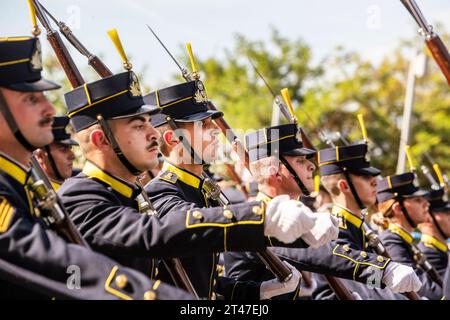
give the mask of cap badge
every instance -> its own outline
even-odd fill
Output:
[[[208,101],[208,100],[203,83],[201,81],[197,81],[196,84],[196,91],[194,95],[194,99],[197,104],[207,103]]]

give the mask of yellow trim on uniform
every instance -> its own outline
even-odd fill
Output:
[[[31,37],[0,37],[0,41],[13,42],[25,41],[30,40],[33,38]]]
[[[161,109],[162,107],[162,109],[178,103],[188,100],[193,98],[193,96],[191,96],[181,99],[178,100],[168,104],[160,107]]]
[[[120,180],[110,175],[103,171],[90,161],[87,161],[83,169],[83,173],[90,178],[95,178],[109,185],[112,189],[126,197],[131,198],[133,194],[133,188],[129,186],[126,182]]]
[[[127,300],[133,300],[132,297],[129,296],[115,289],[110,286],[116,273],[118,269],[118,267],[116,266],[114,266],[109,275],[105,283],[105,285],[104,287],[106,291],[122,299]]]
[[[154,283],[152,288],[153,290],[157,290],[159,286],[161,283],[161,281],[160,280],[156,280],[158,281],[154,281],[156,282]]]
[[[2,62],[0,62],[0,67],[12,65],[22,63],[31,61],[30,60],[30,58],[27,58],[23,59],[17,60]]]
[[[59,191],[58,190],[61,186],[62,184],[59,183],[54,181],[50,181],[50,182],[52,186],[55,191]]]
[[[258,146],[260,146],[266,144],[270,144],[274,142],[280,141],[288,138],[294,137],[296,135],[289,135],[287,136],[286,136],[273,140],[268,141],[264,143],[259,144]]]
[[[5,155],[0,153],[0,170],[2,170],[12,177],[22,185],[25,185],[28,173],[26,169],[21,165]]]
[[[259,191],[256,197],[256,201],[261,201],[265,203],[266,204],[268,204],[272,199],[272,198],[268,196],[264,193],[260,191],[260,193]]]
[[[356,157],[351,157],[343,159],[337,160],[333,160],[321,163],[319,163],[319,167],[325,165],[341,162],[346,161],[352,160],[360,158],[364,158],[364,156],[354,156]]]
[[[166,161],[163,165],[162,171],[168,171],[173,173],[177,175],[178,179],[184,183],[189,185],[197,189],[200,187],[201,178],[180,168],[177,167]]]
[[[9,202],[8,202],[6,198],[3,198],[3,200],[0,204],[0,233],[5,233],[8,229],[13,215],[14,209]]]
[[[210,277],[209,288],[208,295],[208,299],[211,299],[212,291],[213,277],[215,273],[216,269],[216,257],[214,253],[213,254],[213,260],[211,273]]]
[[[87,87],[87,83],[86,82],[83,86],[88,102],[88,105],[91,105],[92,103],[91,99],[90,94]]]
[[[269,235],[267,238],[269,242],[269,244],[272,248],[273,246],[273,242],[272,244],[271,238]]]
[[[340,161],[339,158],[339,146],[336,146],[335,149],[336,161],[339,162]]]
[[[449,250],[448,249],[447,244],[440,241],[434,237],[430,235],[421,233],[423,234],[421,236],[421,241],[427,246],[431,246],[436,248],[441,251],[445,253]]]
[[[128,92],[128,89],[122,91],[112,95],[104,98],[93,103],[89,104],[74,111],[68,114],[69,119],[70,118],[77,113],[82,111],[88,108],[98,104],[105,101],[113,98]]]
[[[261,215],[261,220],[257,221],[239,221],[231,223],[222,224],[218,223],[198,223],[191,225],[189,223],[189,218],[191,214],[191,210],[188,210],[187,214],[186,215],[186,228],[189,229],[197,228],[202,227],[218,227],[225,228],[234,226],[239,225],[256,225],[263,224],[264,222],[264,214]],[[195,211],[199,209],[194,210]]]
[[[155,90],[156,103],[158,108],[162,108],[160,106],[160,102],[159,97],[158,90]]]
[[[345,220],[349,222],[358,228],[360,228],[363,222],[363,218],[358,217],[352,213],[347,209],[337,205],[334,205],[332,209],[332,214],[339,216],[342,216]]]
[[[356,264],[353,274],[353,280],[356,280],[356,273],[360,265],[367,265],[375,267],[382,270],[385,269],[388,263],[391,259],[389,258],[384,261],[385,262],[383,266],[379,266],[379,265],[368,262],[362,262],[355,260],[352,258],[343,254],[339,253],[336,252],[337,248],[341,245],[339,244],[333,249],[332,254],[346,259],[347,259]]]
[[[389,189],[392,189],[393,188],[391,180],[391,176],[388,176],[387,179]]]
[[[411,234],[398,225],[393,223],[390,223],[388,228],[391,232],[396,234],[400,236],[403,240],[409,244],[412,244],[414,239],[413,238]]]

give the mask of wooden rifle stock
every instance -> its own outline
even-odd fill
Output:
[[[443,73],[449,85],[450,85],[450,56],[449,52],[441,39],[438,35],[434,34],[428,39],[426,39],[426,43],[434,59]]]

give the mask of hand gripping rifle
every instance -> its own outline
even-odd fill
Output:
[[[53,188],[48,178],[35,157],[36,156],[31,156],[31,190],[36,198],[38,207],[41,213],[41,217],[45,223],[67,241],[73,243],[87,247],[89,246],[71,220],[67,212],[61,202],[57,194]]]
[[[434,32],[433,27],[429,25],[417,4],[416,4],[415,0],[401,0],[402,3],[409,12],[419,26],[419,32],[425,39],[426,44],[430,51],[434,59],[438,65],[445,77],[450,86],[450,55],[445,45],[439,36]]]
[[[287,281],[292,277],[292,273],[280,259],[270,251],[266,249],[265,251],[259,252],[257,253],[261,260],[278,279],[283,282]],[[237,135],[235,135],[231,128],[222,116],[219,118],[215,119],[215,122],[231,144],[237,146],[237,152],[242,162],[249,171],[249,162],[248,153]],[[175,58],[156,34],[151,27],[147,25],[149,29],[180,70],[183,77],[186,81],[191,81],[198,80],[199,76],[192,51],[191,45],[188,42],[187,47],[192,67],[192,73],[189,73],[187,69],[181,66]],[[208,108],[212,110],[217,110],[213,103],[208,99]],[[216,195],[216,201],[222,197]]]
[[[271,93],[274,99],[274,101],[288,121],[293,123],[297,123],[297,119],[293,110],[293,107],[287,89],[282,89],[282,95],[285,101],[284,103],[280,96],[275,94],[275,93],[270,86],[263,76],[256,67],[253,62],[249,59],[250,63],[254,70],[263,81],[266,86]],[[340,300],[355,300],[354,296],[351,293],[345,286],[341,280],[341,279],[329,275],[325,275],[327,281],[332,289]],[[302,140],[307,147],[315,150],[311,142],[308,138],[305,132],[301,129]],[[305,279],[305,283],[312,285],[312,281],[308,275]],[[320,131],[318,131],[319,138],[322,137]],[[303,278],[305,275],[303,272],[302,274]]]
[[[39,19],[46,29],[51,44],[72,86],[77,87],[85,83],[72,59],[64,45],[58,33],[52,29],[45,15],[44,11],[58,24],[60,30],[75,48],[82,54],[88,58],[89,63],[100,76],[104,78],[113,74],[99,58],[88,51],[75,36],[69,28],[62,22],[57,21],[37,0],[31,0],[33,4]],[[185,290],[198,299],[198,295],[195,290],[179,258],[173,258],[162,260],[173,280],[175,285]],[[143,191],[143,196],[139,198],[142,202],[138,205],[148,211],[154,211],[150,201]],[[126,58],[124,51],[118,49],[124,59],[124,65],[131,68],[131,65]],[[53,46],[53,40],[59,46]],[[71,63],[64,63],[71,60]]]

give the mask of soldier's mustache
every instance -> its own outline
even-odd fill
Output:
[[[53,117],[46,117],[42,119],[41,119],[38,124],[40,127],[44,127],[49,125],[50,123],[50,126],[53,122]]]
[[[153,141],[148,145],[146,149],[149,151],[151,149],[155,147],[158,147],[159,145],[159,144],[156,140],[154,141]]]

